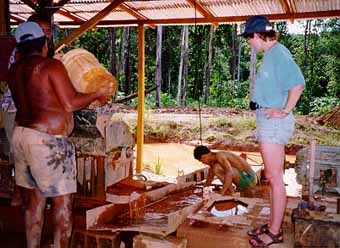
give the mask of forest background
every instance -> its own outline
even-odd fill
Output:
[[[241,108],[248,108],[249,96],[250,47],[243,38],[238,35],[240,26],[235,24],[226,24],[215,27],[210,25],[171,26],[145,27],[145,85],[146,89],[157,86],[155,91],[147,95],[145,102],[147,108],[175,106],[197,106],[199,99],[201,106]],[[306,80],[306,89],[295,110],[302,114],[320,115],[340,104],[340,18],[333,19],[300,21],[299,25],[303,27],[303,33],[288,33],[288,22],[278,22],[273,25],[280,34],[279,41],[289,49],[304,75]],[[129,95],[137,91],[138,73],[138,38],[137,27],[113,27],[111,28],[97,28],[88,31],[64,49],[63,52],[79,47],[87,49],[94,54],[97,58],[118,80],[118,89],[116,99]],[[55,29],[55,40],[59,41],[73,31],[72,29]],[[257,67],[260,63],[263,53],[257,53]],[[133,99],[127,103],[136,106],[137,100]]]

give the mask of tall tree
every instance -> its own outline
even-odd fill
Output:
[[[183,67],[185,52],[185,30],[189,27],[186,25],[182,27],[181,44],[181,48],[180,63],[178,77],[177,94],[177,106],[181,106],[182,102],[181,103],[182,95],[182,81],[183,71]]]
[[[157,88],[156,89],[156,106],[159,107],[160,107],[161,101],[160,97],[161,95],[162,75],[162,26],[157,26],[157,31],[156,50],[156,67],[155,80]]]
[[[116,28],[112,27],[110,29],[109,27],[109,32],[110,50],[110,70],[113,75],[113,76],[117,78],[117,72],[116,65],[117,67],[116,49],[116,34],[115,29]]]
[[[124,88],[124,93],[127,95],[129,95],[131,91],[131,67],[130,62],[131,44],[131,29],[132,28],[128,27],[126,29],[127,36],[126,43],[125,55],[124,54],[125,60],[124,66],[125,68],[124,75],[125,73]]]
[[[204,102],[207,103],[209,98],[210,93],[210,89],[211,71],[212,58],[213,50],[213,41],[214,31],[215,29],[213,25],[211,25],[210,28],[209,38],[208,53],[208,57],[206,65],[206,78],[205,95]]]
[[[236,80],[237,70],[237,24],[234,24],[233,27],[232,35],[232,39],[231,54],[232,54],[231,59],[231,72],[232,80],[234,81]]]
[[[186,26],[185,31],[185,35],[184,52],[183,71],[183,102],[184,106],[187,106],[188,94],[188,73],[189,55],[189,30],[188,26]]]

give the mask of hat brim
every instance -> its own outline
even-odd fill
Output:
[[[244,32],[240,34],[239,35],[239,36],[244,37],[244,38],[249,35],[253,34],[254,33]]]

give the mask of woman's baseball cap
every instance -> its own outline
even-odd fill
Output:
[[[252,16],[246,21],[245,25],[245,29],[243,33],[240,35],[245,36],[246,36],[249,34],[257,33],[262,32],[268,31],[268,30],[267,26],[269,25],[269,21],[267,17],[263,16]]]
[[[44,32],[38,24],[34,22],[30,22],[29,21],[19,24],[15,32],[15,38],[17,43],[21,43],[33,40],[45,36]]]

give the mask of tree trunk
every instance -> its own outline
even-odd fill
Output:
[[[120,38],[121,39],[120,46],[120,57],[119,72],[124,72],[125,70],[125,59],[126,45],[126,41],[129,28],[130,27],[125,27],[121,29],[121,33]]]
[[[185,26],[184,28],[185,32],[185,36],[184,51],[183,72],[183,103],[185,107],[187,104],[188,85],[188,64],[189,60],[188,56],[189,50],[189,31],[188,26]]]
[[[156,67],[155,80],[157,88],[156,91],[156,106],[159,107],[160,107],[161,101],[160,97],[161,95],[162,75],[162,26],[157,26],[157,32],[156,51]]]
[[[168,52],[168,58],[167,65],[168,63],[167,70],[167,80],[168,92],[169,96],[171,94],[172,82],[171,84],[172,79],[171,81],[172,65],[172,46],[171,39],[168,43],[167,41],[168,49],[167,48]]]
[[[250,73],[249,82],[250,96],[250,100],[254,100],[255,81],[256,75],[256,51],[253,47],[251,50],[250,65]]]
[[[214,31],[215,29],[213,25],[211,25],[210,28],[209,40],[208,49],[208,59],[206,69],[206,79],[205,96],[205,100],[204,98],[205,103],[207,103],[209,99],[210,91],[209,92],[210,88],[211,70],[212,59],[213,47],[213,43]]]
[[[112,74],[116,79],[117,77],[117,72],[116,65],[117,67],[116,49],[116,37],[115,28],[111,27],[110,29],[109,27],[109,31],[110,49],[110,70]]]
[[[131,44],[131,28],[129,27],[126,28],[127,36],[126,44],[125,63],[125,73],[124,88],[124,92],[126,95],[130,94],[131,88],[130,89],[131,81],[131,73],[130,62]]]
[[[184,55],[185,33],[185,27],[187,26],[183,26],[182,30],[181,47],[181,51],[180,62],[178,78],[177,96],[177,106],[181,106],[181,102],[182,94],[181,89],[182,91],[182,81],[183,67]]]
[[[232,41],[231,54],[232,54],[231,61],[231,72],[232,80],[234,81],[236,80],[237,70],[236,71],[237,65],[237,24],[234,24],[233,27],[232,37]]]

